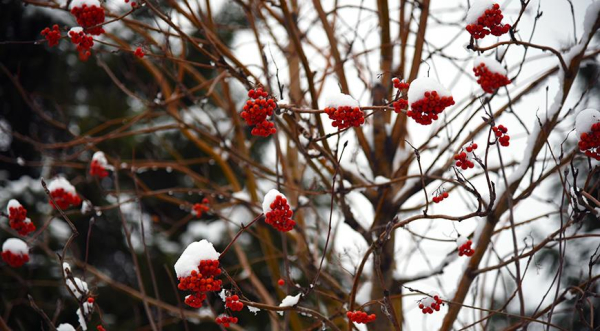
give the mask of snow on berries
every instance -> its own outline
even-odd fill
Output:
[[[26,243],[20,239],[14,238],[9,238],[3,243],[2,247],[2,251],[1,255],[4,262],[5,262],[10,266],[14,268],[20,267],[29,261],[28,247]]]
[[[512,82],[507,77],[507,70],[501,66],[501,64],[493,59],[482,57],[477,57],[474,62],[473,70],[476,77],[478,77],[477,82],[486,93],[492,93],[502,86],[506,86]]]
[[[134,55],[139,58],[141,59],[142,58],[146,55],[145,54],[142,48],[141,47],[137,47],[135,51],[134,50]]]
[[[503,15],[499,5],[494,3],[490,0],[475,0],[470,8],[467,14],[466,20],[467,24],[466,29],[474,39],[481,39],[490,34],[496,36],[500,36],[508,32],[511,26],[508,24],[502,24]]]
[[[466,170],[474,167],[474,162],[470,161],[475,157],[474,152],[478,147],[477,143],[472,143],[459,153],[454,156],[454,160],[456,161],[455,165],[463,170]]]
[[[273,98],[268,97],[268,93],[261,88],[257,88],[256,90],[252,89],[248,93],[249,100],[247,100],[241,113],[241,117],[245,120],[247,124],[254,127],[251,132],[252,135],[266,137],[270,136],[272,134],[277,133],[273,123],[268,120],[268,117],[272,116],[274,111],[277,106]]]
[[[108,176],[108,170],[112,170],[112,166],[109,165],[104,153],[100,151],[94,153],[91,164],[89,174],[95,177],[104,178]]]
[[[36,227],[28,217],[27,219],[27,210],[15,199],[11,199],[8,203],[7,208],[7,212],[9,220],[9,224],[11,228],[19,233],[19,235],[24,236],[34,231],[35,231]]]
[[[362,324],[370,323],[376,319],[376,315],[374,314],[367,314],[366,312],[362,311],[348,311],[346,314],[350,321],[355,323]]]
[[[439,118],[437,116],[443,112],[445,108],[455,104],[450,92],[434,79],[423,77],[415,80],[411,83],[408,92],[408,103],[410,104],[411,110],[407,111],[407,116],[412,118],[418,123],[424,125],[429,125]]]
[[[449,197],[449,193],[446,191],[444,191],[432,197],[433,202],[438,203],[445,199]]]
[[[332,94],[327,97],[325,112],[332,121],[332,126],[341,130],[351,127],[358,127],[365,123],[364,113],[360,108],[358,102],[349,95],[341,93],[335,93],[337,94]]]
[[[76,18],[78,25],[84,28],[86,32],[92,35],[100,35],[105,32],[101,25],[105,20],[105,11],[98,0],[73,0],[71,3],[71,14]]]
[[[509,140],[510,140],[510,136],[506,134],[508,130],[504,125],[501,125],[497,126],[491,127],[501,146],[502,146],[506,147],[510,145]]]
[[[79,56],[80,60],[84,62],[88,60],[91,55],[91,51],[90,50],[94,44],[93,39],[90,35],[86,34],[81,27],[75,27],[71,28],[68,34],[73,44],[77,45],[77,51],[79,52]]]
[[[62,209],[66,209],[72,206],[77,206],[81,204],[81,198],[77,194],[75,187],[66,179],[63,177],[57,177],[52,180],[48,186],[48,190],[50,191],[50,194],[56,204]],[[54,207],[52,200],[48,203]]]
[[[239,301],[239,296],[237,295],[231,295],[233,296],[226,297],[226,304],[225,302],[226,307],[230,309],[232,311],[240,311],[243,309],[244,305],[243,303]]]
[[[459,236],[456,241],[458,249],[458,255],[461,256],[467,256],[469,257],[473,255],[475,251],[474,250],[471,246],[473,245],[472,240],[469,239],[463,236]]]
[[[221,325],[224,327],[229,327],[231,323],[232,324],[237,324],[238,320],[238,318],[237,317],[233,317],[226,315],[222,315],[218,317],[215,320],[216,323]]]
[[[61,35],[59,28],[59,26],[55,24],[51,29],[47,27],[41,31],[41,35],[43,35],[48,42],[48,46],[51,47],[58,45],[59,41],[60,41]]]
[[[206,197],[202,201],[202,203],[195,203],[192,207],[192,213],[196,215],[197,218],[201,218],[203,214],[204,213],[209,211],[209,205],[208,207],[209,201]]]
[[[273,188],[265,195],[262,206],[265,217],[265,222],[270,225],[278,231],[285,232],[292,230],[296,222],[291,219],[293,213],[287,199],[283,194]]]
[[[214,278],[221,274],[221,270],[219,267],[219,260],[220,254],[214,248],[213,244],[204,239],[200,241],[191,243],[184,251],[174,266],[179,283],[178,288],[183,291],[189,291],[193,293],[185,298],[185,303],[192,307],[197,308],[202,307],[202,303],[206,298],[206,292],[217,292],[221,290],[222,281]]]
[[[576,118],[576,132],[579,139],[578,146],[580,151],[584,152],[586,156],[600,161],[600,112],[594,109],[585,109],[578,114]]]
[[[419,299],[418,305],[419,309],[421,309],[423,314],[433,314],[434,311],[439,311],[441,306],[444,304],[442,299],[440,298],[439,294],[433,292],[428,295],[430,296],[425,297],[420,300]]]

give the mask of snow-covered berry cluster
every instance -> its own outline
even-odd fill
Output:
[[[89,170],[90,175],[95,177],[104,178],[108,176],[108,170],[112,170],[112,168],[109,164],[103,152],[99,151],[94,153],[90,167],[90,172]]]
[[[296,222],[291,219],[293,213],[287,199],[284,195],[277,190],[273,189],[268,192],[265,196],[262,205],[265,216],[265,222],[270,225],[278,231],[285,232],[292,230]]]
[[[594,109],[586,109],[579,113],[576,119],[576,131],[579,138],[578,146],[580,151],[584,152],[586,156],[600,161],[600,112]]]
[[[267,137],[272,134],[277,133],[273,123],[268,120],[268,117],[272,116],[276,106],[276,104],[273,98],[268,97],[268,93],[261,88],[255,90],[253,89],[248,92],[249,101],[248,99],[241,112],[241,116],[249,126],[255,125],[250,134],[257,136]]]
[[[445,199],[449,197],[449,193],[446,191],[445,191],[441,193],[436,195],[432,197],[433,202],[438,203]]]
[[[71,13],[76,19],[79,26],[83,27],[88,34],[95,35],[100,35],[105,32],[101,24],[103,24],[105,20],[105,11],[98,0],[74,0],[71,4]]]
[[[494,4],[489,0],[479,0],[472,5],[467,15],[467,20],[468,24],[466,30],[476,39],[481,39],[490,34],[496,36],[500,36],[508,32],[511,26],[508,24],[502,24],[503,15],[498,4]]]
[[[333,122],[332,121],[332,126],[337,128],[340,130],[345,129],[349,127],[358,127],[365,123],[364,113],[359,107],[345,106],[339,106],[336,108],[332,107],[328,107],[324,109],[325,112]]]
[[[474,162],[470,161],[474,156],[474,150],[478,148],[478,146],[476,143],[472,143],[472,144],[466,147],[464,152],[462,151],[454,156],[454,160],[456,160],[456,161],[455,165],[463,170],[466,170],[474,167]]]
[[[51,196],[58,207],[62,209],[66,209],[72,206],[77,206],[81,204],[81,198],[77,194],[74,186],[67,180],[63,177],[57,177],[51,181],[48,187]],[[54,207],[52,200],[48,203]]]
[[[506,147],[510,145],[510,136],[506,134],[508,130],[505,126],[502,125],[491,127],[501,146],[502,146]]]
[[[141,59],[142,58],[145,56],[145,53],[141,47],[137,47],[135,51],[134,50],[134,55],[139,58]],[[132,4],[135,3],[134,1]]]
[[[443,305],[443,301],[437,293],[432,293],[428,296],[420,300],[418,305],[420,310],[421,309],[423,314],[433,314],[434,311],[439,311],[441,306]]]
[[[205,240],[191,243],[184,251],[174,266],[179,282],[178,287],[180,290],[193,292],[185,298],[185,303],[192,307],[197,308],[202,307],[202,303],[206,298],[206,292],[217,292],[221,290],[222,281],[214,278],[221,274],[221,270],[219,267],[219,258],[220,254],[216,251],[211,243]]]
[[[226,307],[230,309],[232,311],[240,311],[243,309],[244,305],[243,303],[239,301],[239,296],[237,295],[231,295],[233,296],[226,297],[226,304],[225,302]]]
[[[14,268],[20,267],[29,261],[28,247],[26,243],[20,239],[14,238],[9,238],[3,243],[2,247],[2,251],[1,255],[4,262],[5,262],[10,266]]]
[[[442,113],[446,107],[456,104],[448,91],[435,80],[428,78],[419,78],[411,83],[408,93],[408,103],[410,104],[411,110],[407,111],[407,116],[412,118],[418,123],[424,125],[430,125],[434,121],[438,119],[438,115]]]
[[[236,324],[238,323],[238,319],[237,317],[233,317],[226,315],[222,315],[218,317],[215,320],[216,323],[221,325],[225,327],[229,327],[231,323],[232,324]]]
[[[469,257],[473,255],[475,251],[474,250],[471,246],[473,245],[472,240],[462,236],[459,236],[456,241],[458,249],[458,255],[461,256],[467,256]]]
[[[59,26],[55,24],[51,29],[47,27],[41,31],[41,35],[43,35],[48,42],[48,46],[51,47],[58,45],[59,41],[60,41],[61,35],[59,28]]]
[[[346,314],[350,321],[353,322],[361,324],[365,324],[373,321],[377,318],[375,314],[367,314],[366,312],[362,311],[348,311]]]
[[[27,211],[16,199],[12,199],[8,202],[7,211],[9,220],[9,224],[11,228],[19,233],[19,235],[24,236],[36,230],[36,228],[32,221],[27,217]]]
[[[192,211],[196,216],[197,218],[201,218],[203,214],[204,213],[209,211],[209,205],[208,207],[209,201],[207,198],[204,198],[201,203],[195,203],[192,207]]]
[[[511,79],[508,79],[506,70],[499,63],[494,60],[489,59],[480,57],[481,58],[476,59],[473,69],[475,76],[478,77],[477,82],[486,93],[493,93],[499,88],[507,85],[511,83]]]
[[[94,44],[92,36],[85,33],[81,27],[74,27],[76,28],[71,28],[68,34],[73,44],[77,45],[77,50],[79,53],[79,57],[81,61],[87,61],[91,54],[90,50]]]

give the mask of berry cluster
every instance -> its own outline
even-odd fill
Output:
[[[293,212],[290,207],[286,198],[280,195],[279,194],[269,206],[271,210],[265,214],[265,222],[273,227],[277,230],[281,232],[285,232],[290,231],[294,227],[295,223],[291,218],[293,216]]]
[[[274,99],[268,97],[268,93],[259,88],[255,90],[251,89],[248,93],[248,97],[252,100],[248,100],[244,106],[241,115],[248,125],[255,125],[250,134],[257,136],[267,137],[272,134],[276,133],[276,129],[274,127],[274,123],[270,122],[267,117],[272,116],[276,106]]]
[[[70,37],[73,44],[77,45],[77,50],[79,53],[79,57],[81,61],[87,61],[91,55],[90,48],[94,45],[93,38],[89,35],[88,35],[80,29],[72,29],[68,33]]]
[[[454,156],[454,160],[456,160],[456,166],[462,169],[462,170],[466,170],[474,167],[474,162],[471,161],[470,158],[473,154],[474,150],[478,148],[478,145],[475,143],[473,143],[465,148],[466,152],[464,151]]]
[[[402,82],[397,78],[393,78],[392,81],[395,88],[400,90],[403,91],[408,90],[409,86],[410,86],[409,83],[403,82]]]
[[[108,176],[108,172],[104,166],[103,166],[99,160],[92,160],[89,173],[93,176],[101,178],[104,178]]]
[[[511,80],[504,75],[500,73],[490,71],[488,67],[483,63],[482,63],[477,66],[473,68],[474,73],[477,78],[478,76],[477,82],[486,93],[492,93],[499,88],[507,85],[511,83]]]
[[[219,260],[202,260],[198,266],[198,270],[193,270],[189,276],[180,278],[179,279],[178,289],[183,290],[188,290],[195,293],[186,297],[185,303],[195,308],[201,308],[203,299],[206,299],[206,292],[217,292],[221,290],[222,281],[214,278],[222,273],[219,267]]]
[[[134,55],[139,58],[141,59],[142,58],[146,55],[145,54],[142,48],[141,47],[137,47],[135,51],[134,50]],[[132,4],[133,5],[135,2],[132,3]]]
[[[496,128],[496,126],[492,127],[492,129],[499,141],[500,145],[505,147],[509,146],[509,144],[510,136],[506,134],[508,130],[505,126],[501,125],[497,126]]]
[[[11,199],[8,204],[7,209],[10,227],[19,233],[19,235],[24,236],[34,231],[35,231],[36,227],[28,217],[27,219],[27,211],[16,199]]]
[[[225,302],[226,307],[233,311],[240,311],[243,309],[244,305],[243,303],[239,301],[239,299],[238,295],[234,295],[232,296],[226,297],[226,304]]]
[[[470,240],[461,236],[457,239],[458,253],[459,256],[466,256],[470,257],[474,254],[474,250],[471,246],[472,244],[472,240]]]
[[[332,121],[332,126],[336,127],[340,130],[345,129],[349,127],[358,127],[363,124],[365,120],[364,116],[364,112],[358,107],[346,106],[338,106],[337,108],[331,107],[324,108],[326,113]]]
[[[433,202],[438,203],[447,198],[448,198],[449,194],[449,193],[445,191],[442,193],[437,195],[432,198]]]
[[[2,251],[1,256],[4,261],[10,266],[14,268],[20,267],[29,261],[28,249],[27,244],[23,241],[19,239],[15,238],[8,238],[4,243],[2,247]]]
[[[3,260],[10,266],[14,268],[16,268],[20,267],[29,261],[29,255],[27,254],[16,254],[9,250],[5,251],[2,251],[1,255]]]
[[[441,306],[443,303],[442,299],[436,294],[431,294],[433,295],[429,297],[429,296],[424,298],[419,301],[419,309],[421,309],[423,314],[433,314],[434,310],[439,311]]]
[[[596,123],[591,126],[591,130],[588,132],[583,132],[580,137],[578,144],[579,149],[587,156],[596,160],[600,160],[600,123]]]
[[[216,318],[215,321],[216,323],[224,326],[225,327],[229,327],[231,323],[236,324],[237,324],[238,320],[238,318],[225,315],[221,315],[221,316]]]
[[[467,25],[466,30],[471,34],[473,38],[477,39],[481,39],[490,34],[490,33],[495,36],[500,36],[508,32],[511,26],[508,24],[502,25],[502,21],[503,17],[502,12],[498,4],[494,4],[491,8],[485,10],[485,12],[478,18],[476,23],[471,24]]]
[[[106,331],[106,330],[102,325],[98,325],[97,327],[97,331]]]
[[[373,321],[377,318],[375,314],[370,314],[370,315],[363,311],[353,311],[355,312],[347,311],[347,316],[351,322],[366,324]]]
[[[100,24],[104,23],[105,19],[105,10],[101,7],[99,2],[95,1],[89,1],[95,4],[82,4],[81,7],[77,6],[73,7],[70,14],[74,15],[77,21],[78,25],[84,28],[86,32],[92,35],[102,35],[105,31]]]
[[[70,206],[77,206],[81,204],[81,198],[76,194],[69,192],[62,188],[58,188],[50,192],[51,197],[52,197],[58,206],[62,209],[66,209]],[[54,207],[54,204],[50,200],[50,204]]]
[[[407,111],[407,116],[413,118],[418,123],[424,125],[430,125],[434,121],[438,119],[438,115],[443,112],[445,108],[455,104],[452,96],[439,96],[437,91],[429,91],[424,93],[424,97],[421,99],[411,104],[411,110]]]
[[[394,107],[394,112],[399,113],[400,113],[403,111],[407,110],[408,106],[408,101],[405,99],[398,99],[398,100],[392,103],[393,109]]]
[[[52,47],[58,45],[59,41],[60,41],[61,35],[59,28],[59,26],[55,24],[54,26],[53,24],[52,30],[48,27],[47,27],[41,31],[41,35],[43,35],[48,42],[49,47]]]
[[[209,201],[206,197],[202,201],[202,203],[197,203],[193,205],[192,210],[195,214],[197,218],[201,218],[204,212],[208,212],[209,210],[209,205],[208,207]]]

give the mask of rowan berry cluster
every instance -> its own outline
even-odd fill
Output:
[[[370,315],[363,311],[348,311],[347,313],[347,317],[348,317],[350,321],[361,324],[365,324],[373,321],[377,318],[375,314],[370,314]]]
[[[492,129],[500,144],[502,146],[506,147],[510,145],[509,140],[510,140],[510,136],[506,134],[508,130],[505,126],[501,125],[497,126],[496,128],[496,126],[492,127]]]
[[[392,81],[395,88],[402,91],[408,90],[409,86],[410,86],[409,83],[408,83],[401,81],[397,78],[393,78]]]
[[[580,135],[580,139],[578,145],[580,151],[584,152],[586,156],[596,159],[596,160],[600,160],[600,123],[596,123],[591,126],[590,132],[584,132]]]
[[[1,256],[4,261],[10,266],[14,268],[20,267],[29,261],[28,249],[27,244],[23,241],[19,239],[15,238],[9,238],[3,243]]]
[[[458,255],[461,256],[466,256],[470,257],[474,254],[475,250],[471,247],[473,243],[472,244],[472,240],[464,238],[465,237],[459,237],[457,240],[458,251]]]
[[[41,31],[41,35],[43,35],[48,42],[49,47],[52,47],[58,45],[59,41],[60,41],[61,35],[59,28],[59,26],[55,24],[51,29],[47,27]]]
[[[10,266],[14,268],[16,268],[20,267],[29,261],[29,255],[27,254],[16,254],[9,250],[5,250],[7,251],[2,251],[1,255],[3,260]]]
[[[433,202],[438,203],[447,198],[448,198],[449,194],[448,192],[444,191],[444,192],[437,195],[432,198]]]
[[[238,318],[225,315],[221,315],[221,316],[216,318],[215,321],[216,323],[224,326],[225,327],[229,327],[231,323],[232,324],[237,324],[238,320]]]
[[[429,296],[424,298],[419,301],[419,309],[421,309],[423,314],[433,314],[434,311],[439,311],[441,306],[443,303],[442,299],[436,294],[432,294],[432,296]]]
[[[488,67],[484,63],[480,63],[479,65],[473,68],[474,73],[477,78],[478,76],[477,82],[486,93],[492,93],[499,88],[507,85],[511,83],[510,79],[509,79],[504,75],[500,73],[490,71]]]
[[[444,109],[455,104],[452,96],[440,96],[437,91],[429,91],[424,93],[424,97],[421,99],[411,104],[411,110],[407,111],[407,116],[413,118],[418,123],[424,125],[430,125],[434,121],[438,119],[438,115],[443,112]]]
[[[393,102],[392,105],[394,109],[394,112],[399,113],[401,113],[404,109],[404,111],[407,110],[408,106],[408,101],[405,99],[398,99],[398,100]]]
[[[226,297],[226,304],[225,302],[226,307],[230,309],[232,311],[240,311],[243,309],[244,305],[243,303],[239,301],[239,299],[238,295],[234,295],[232,296]]]
[[[93,39],[90,35],[86,34],[82,29],[73,28],[68,33],[72,43],[77,45],[77,50],[79,53],[79,57],[81,61],[87,61],[91,54],[90,50],[94,44]]]
[[[455,155],[454,158],[456,161],[455,165],[463,170],[466,170],[474,167],[474,162],[471,161],[471,156],[473,155],[474,151],[479,146],[475,143],[473,143],[465,148],[466,152],[464,151],[460,152],[460,153]]]
[[[135,51],[134,50],[134,55],[139,58],[141,59],[142,58],[146,55],[145,54],[142,48],[141,47],[137,47]]]
[[[198,270],[192,270],[190,276],[179,278],[178,288],[181,290],[188,290],[194,293],[186,297],[185,303],[194,308],[201,308],[203,299],[206,299],[206,292],[217,292],[221,290],[222,280],[215,279],[215,277],[220,275],[221,271],[218,260],[202,260],[198,266]]]
[[[90,172],[89,170],[90,175],[95,177],[104,178],[108,176],[108,170],[113,168],[109,166],[109,165],[107,160],[103,152],[99,151],[94,153],[90,167]]]
[[[280,195],[278,195],[269,206],[271,210],[265,214],[265,222],[270,225],[278,231],[282,232],[286,232],[292,230],[296,222],[291,219],[293,212],[290,207],[286,198]]]
[[[56,189],[50,192],[50,193],[56,204],[62,209],[66,209],[72,206],[77,206],[81,204],[81,199],[78,195],[68,192],[61,188]],[[50,202],[53,207],[54,205],[51,200]]]
[[[106,331],[106,330],[102,325],[98,325],[97,327],[97,331]]]
[[[255,125],[250,134],[257,136],[267,137],[272,134],[276,133],[276,129],[274,128],[274,124],[267,119],[270,116],[272,116],[276,106],[274,99],[268,97],[268,93],[261,88],[255,90],[253,89],[248,92],[249,101],[248,99],[241,112],[241,116],[249,126]]]
[[[198,218],[202,217],[203,213],[208,212],[209,210],[209,205],[208,207],[209,201],[206,197],[202,201],[202,203],[197,203],[193,205],[192,210],[194,214],[195,212],[196,217]]]
[[[7,209],[10,227],[21,235],[24,236],[34,231],[35,231],[36,227],[28,217],[27,219],[27,211],[16,199],[11,199],[8,204]]]
[[[71,10],[71,14],[76,18],[78,25],[84,28],[86,32],[92,35],[102,35],[105,31],[100,24],[104,23],[105,19],[105,12],[98,1],[87,1],[90,3],[84,3],[79,6],[74,6]]]
[[[491,8],[485,10],[485,12],[478,18],[476,23],[474,23],[467,25],[466,30],[471,34],[473,38],[477,39],[481,39],[490,34],[490,33],[495,36],[500,36],[508,32],[511,26],[508,24],[502,24],[503,15],[498,4],[494,4]]]
[[[358,127],[365,123],[364,113],[359,107],[345,106],[338,106],[337,108],[331,107],[324,108],[326,113],[333,122],[331,126],[336,127],[340,130],[350,127]]]

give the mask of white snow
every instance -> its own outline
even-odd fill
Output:
[[[223,302],[226,302],[226,299],[227,295],[225,289],[222,289],[219,293],[219,297],[221,298]]]
[[[263,203],[262,202],[263,213],[266,214],[272,210],[270,206],[275,200],[278,196],[283,196],[281,197],[287,200],[287,199],[284,194],[275,189],[272,189],[264,196]]]
[[[302,294],[303,293],[300,293],[295,296],[293,296],[289,295],[284,298],[279,306],[280,307],[292,307],[298,304],[300,298]],[[283,311],[278,311],[278,314],[282,315],[283,313]]]
[[[78,33],[83,31],[83,28],[81,27],[73,27],[68,31],[68,35],[70,36],[72,31],[75,34],[80,34]]]
[[[62,323],[64,324],[60,324],[56,329],[56,331],[75,331],[76,329],[71,325],[67,323]]]
[[[342,106],[359,107],[359,102],[349,95],[340,92],[336,93],[329,93],[325,98],[325,107],[332,107],[336,108]]]
[[[461,235],[461,236],[458,237],[456,241],[457,245],[459,248],[465,244],[467,243],[468,239],[468,238]]]
[[[600,14],[600,1],[594,1],[587,7],[583,25],[584,26],[584,30],[583,35],[584,40],[588,38],[590,33],[591,33],[595,22]]]
[[[254,313],[254,315],[258,315],[256,314],[261,310],[258,308],[247,305],[246,306],[250,312]]]
[[[19,239],[15,238],[9,238],[3,243],[2,247],[2,251],[4,252],[9,251],[16,255],[18,254],[21,255],[27,255],[28,253],[28,249],[27,244],[23,241]]]
[[[431,78],[427,77],[421,77],[423,78],[418,78],[411,82],[408,92],[408,99],[409,105],[423,98],[425,93],[425,92],[429,92],[436,91],[439,96],[451,96],[451,93],[437,81]]]
[[[575,127],[577,134],[578,140],[582,133],[586,133],[591,131],[591,126],[596,123],[600,122],[600,111],[595,109],[590,108],[580,111],[576,118],[575,123]]]
[[[81,313],[81,309],[77,309],[76,313],[78,318],[78,321],[80,326],[83,331],[87,331],[87,324],[84,315]],[[87,302],[83,304],[85,308],[85,306],[87,303]]]
[[[93,161],[97,161],[100,165],[107,169],[113,169],[113,167],[109,165],[104,153],[101,151],[99,151],[94,153],[92,159]]]
[[[193,270],[197,270],[198,266],[202,260],[218,260],[220,255],[215,249],[212,243],[204,239],[200,241],[191,243],[184,251],[174,266],[175,271],[178,278],[181,278],[189,276]]]
[[[475,0],[471,5],[467,13],[466,22],[468,24],[472,24],[477,23],[478,18],[482,16],[485,12],[486,10],[491,8],[493,6],[494,2],[491,0]]]
[[[84,4],[88,6],[89,7],[94,6],[101,7],[100,2],[97,0],[73,0],[71,3],[71,8],[78,7],[82,7]]]
[[[93,210],[93,206],[92,205],[88,200],[84,200],[81,206],[80,212],[83,214],[87,214],[87,213],[92,211]]]
[[[7,208],[7,213],[10,213],[10,208],[18,208],[22,206],[19,202],[19,201],[15,199],[11,199],[8,203]]]
[[[374,184],[380,185],[384,184],[388,184],[390,182],[389,178],[382,176],[376,176],[374,180]]]
[[[88,291],[88,284],[84,281],[77,277],[73,277],[74,283],[69,277],[66,281],[67,285],[76,297],[77,299],[81,299],[82,296],[87,295]]]
[[[474,59],[473,68],[478,67],[482,62],[487,68],[487,69],[494,73],[498,73],[507,76],[507,71],[501,64],[501,63],[492,58],[481,56],[479,56]]]
[[[48,186],[48,190],[51,192],[61,188],[66,192],[73,194],[76,194],[76,190],[74,186],[66,179],[60,176],[53,179]]]
[[[72,270],[70,266],[67,262],[64,262],[63,265],[63,273],[66,278],[68,274],[67,273],[67,268],[71,273],[72,271]]]

